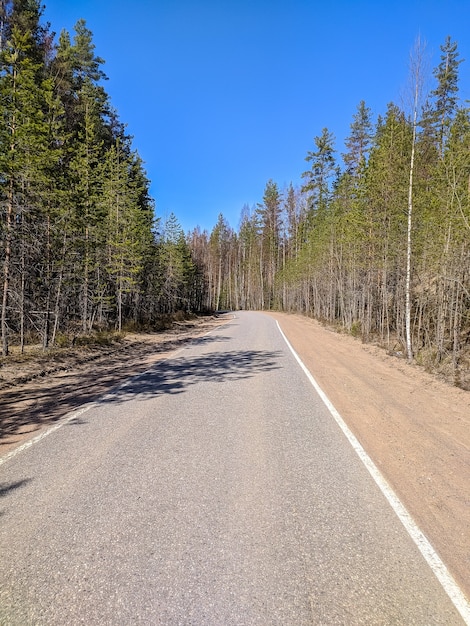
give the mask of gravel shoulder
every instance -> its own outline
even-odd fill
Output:
[[[351,337],[332,332],[315,321],[302,316],[279,313],[268,313],[278,320],[284,333],[327,395],[400,498],[447,565],[464,592],[470,597],[470,434],[470,393],[447,385],[419,368]],[[12,370],[2,367],[0,386],[0,457],[4,455],[82,404],[92,401],[129,377],[144,371],[157,361],[170,355],[185,343],[203,335],[225,321],[223,316],[182,323],[168,332],[127,336],[119,345],[74,353],[48,364],[38,362],[23,373],[28,382],[14,383],[22,375],[17,364]]]

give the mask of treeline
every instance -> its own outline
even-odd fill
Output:
[[[459,99],[458,83],[461,60],[456,44],[449,37],[441,47],[440,62],[434,71],[434,90],[422,95],[422,50],[417,46],[412,59],[409,109],[393,104],[374,122],[365,101],[358,104],[342,154],[338,154],[333,134],[325,127],[315,139],[301,183],[282,190],[274,180],[267,181],[261,203],[243,208],[238,229],[231,228],[222,214],[210,233],[197,229],[185,235],[173,213],[163,223],[157,219],[144,166],[103,86],[106,78],[86,23],[80,19],[71,34],[64,30],[57,39],[43,19],[39,0],[0,0],[0,261],[2,266],[1,335],[3,356],[13,341],[22,347],[39,338],[45,349],[73,333],[127,326],[154,326],[162,316],[179,311],[198,312],[220,309],[277,309],[304,313],[434,368],[446,368],[458,385],[470,366],[470,110]]]
[[[441,49],[440,63],[434,71],[435,87],[429,94],[422,94],[422,47],[418,44],[412,56],[409,112],[392,103],[374,124],[370,109],[361,101],[353,118],[342,158],[336,152],[334,135],[325,127],[306,156],[308,167],[301,185],[281,189],[272,179],[266,184],[262,201],[254,207],[244,207],[238,230],[234,231],[221,214],[211,234],[195,230],[188,239],[196,262],[204,267],[208,286],[205,304],[208,308],[277,309],[304,313],[339,327],[367,341],[377,341],[389,349],[433,368],[447,369],[456,384],[463,384],[462,372],[468,373],[470,360],[470,110],[458,101],[459,54],[456,43],[448,37]]]
[[[45,348],[71,332],[89,332],[94,326],[121,329],[124,323],[152,324],[160,315],[182,309],[198,309],[200,305],[199,275],[184,235],[173,214],[162,224],[155,219],[153,202],[149,194],[149,183],[142,163],[103,86],[106,77],[102,69],[104,61],[96,55],[91,33],[82,19],[76,25],[72,36],[64,30],[56,42],[49,25],[42,22],[43,8],[38,0],[0,0],[0,258],[2,270],[1,334],[3,355],[7,355],[12,340],[24,347],[26,342],[41,340]]]

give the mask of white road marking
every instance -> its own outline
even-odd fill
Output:
[[[467,626],[470,626],[470,604],[443,562],[411,516],[405,507],[349,428],[295,351],[280,327],[279,322],[276,322],[279,332],[298,363],[359,457],[382,492],[446,592]],[[126,381],[94,402],[86,404],[79,409],[69,414],[57,423],[0,458],[0,465],[11,459],[23,451],[32,446],[96,406],[105,398],[113,395],[117,390],[126,386],[132,381],[148,373],[151,368]],[[179,348],[175,352],[160,360],[159,363],[173,357],[185,348]],[[211,335],[213,329],[202,336]]]
[[[94,402],[82,406],[81,408],[67,415],[53,426],[43,431],[38,435],[27,441],[11,451],[1,458],[0,459],[0,465],[11,459],[23,451],[37,443],[70,422],[82,415],[96,405],[98,403]]]
[[[298,363],[348,440],[391,506],[444,589],[467,626],[470,626],[470,604],[458,585],[439,556],[398,497],[388,483],[333,405],[295,351],[280,327],[279,322],[275,321],[280,333]]]

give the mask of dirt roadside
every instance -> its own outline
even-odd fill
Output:
[[[166,358],[188,342],[202,336],[225,321],[222,317],[208,317],[177,323],[168,331],[151,333],[127,334],[122,341],[103,347],[96,346],[69,350],[48,358],[38,357],[25,363],[10,363],[0,368],[0,458],[19,445],[39,434],[41,430],[52,425],[69,412],[96,399],[115,386],[132,376],[144,371],[159,360]]]
[[[470,393],[451,386],[426,373],[423,369],[409,364],[405,360],[389,356],[381,349],[363,344],[359,340],[328,330],[315,321],[301,316],[272,313],[292,345],[330,400],[399,497],[445,563],[465,594],[470,598]]]
[[[351,337],[335,333],[305,317],[271,312],[305,364],[400,498],[447,565],[464,592],[470,599],[470,394],[441,382],[421,369]],[[143,335],[128,335],[122,343],[107,350],[97,349],[70,355],[59,363],[49,365],[50,372],[41,364],[27,374],[37,378],[25,383],[6,386],[9,372],[2,368],[3,388],[0,380],[0,458],[77,407],[98,397],[130,376],[146,370],[155,362],[170,355],[186,342],[203,335],[225,321],[221,316],[182,323],[168,332]]]

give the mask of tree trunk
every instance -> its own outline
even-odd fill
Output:
[[[13,212],[13,180],[10,181],[8,196],[6,222],[5,247],[5,253],[3,269],[3,291],[2,306],[1,323],[2,345],[2,352],[3,356],[8,356],[9,352],[7,316],[9,289],[12,244]]]
[[[409,176],[407,220],[406,266],[405,305],[405,319],[406,349],[407,359],[412,362],[413,356],[411,330],[411,271],[412,249],[412,239],[411,235],[412,231],[413,197],[413,181],[415,154],[417,115],[419,88],[417,79],[415,82],[415,87],[413,113],[412,138]]]

